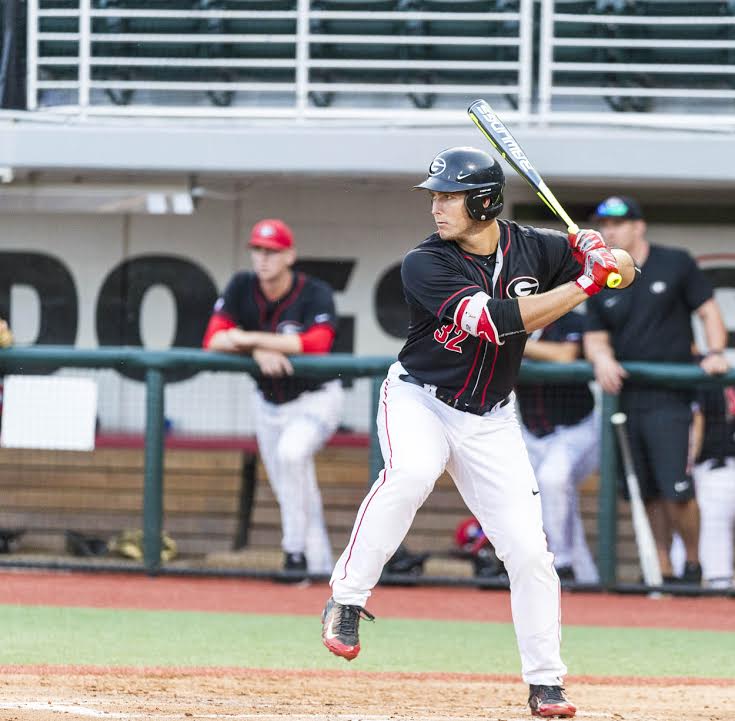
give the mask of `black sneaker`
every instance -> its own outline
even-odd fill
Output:
[[[569,718],[574,716],[576,712],[576,707],[569,701],[565,698],[563,686],[530,685],[529,699],[528,703],[531,709],[532,715],[547,718]]]
[[[284,553],[284,558],[282,570],[276,577],[277,581],[285,583],[296,583],[304,580],[307,576],[307,562],[304,553]]]
[[[680,579],[681,583],[696,585],[701,585],[702,577],[702,568],[700,563],[695,561],[694,562],[686,561],[684,568],[683,573]]]
[[[575,581],[575,576],[574,571],[572,566],[566,565],[568,566],[561,566],[556,569],[557,574],[561,582],[571,582]]]
[[[359,624],[361,617],[374,622],[375,617],[361,606],[340,604],[330,597],[322,614],[322,639],[326,648],[334,654],[349,660],[353,659],[360,653],[359,630]]]

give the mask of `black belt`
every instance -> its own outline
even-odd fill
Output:
[[[510,394],[500,401],[492,404],[486,404],[479,406],[475,406],[461,402],[455,397],[453,392],[449,390],[427,384],[413,376],[409,374],[405,373],[399,375],[399,379],[403,381],[426,389],[428,387],[435,388],[434,394],[436,398],[449,406],[458,410],[471,413],[477,415],[483,415],[496,408],[501,408],[507,405],[510,401]]]

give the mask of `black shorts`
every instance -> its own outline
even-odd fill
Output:
[[[622,403],[628,418],[628,432],[635,471],[638,478],[643,501],[661,498],[672,501],[683,502],[694,498],[694,484],[688,468],[689,440],[692,417],[691,407],[687,402],[669,401],[653,408],[629,407]],[[623,497],[628,500],[627,483],[623,480],[621,487]]]

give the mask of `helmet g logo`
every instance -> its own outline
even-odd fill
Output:
[[[539,283],[538,279],[528,276],[523,276],[512,279],[507,286],[507,296],[510,298],[517,298],[532,295],[537,293],[539,289]]]
[[[437,157],[432,161],[429,172],[430,176],[435,176],[440,174],[446,170],[446,161],[441,157]]]

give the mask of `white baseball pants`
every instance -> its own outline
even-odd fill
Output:
[[[693,475],[696,491],[696,496],[700,511],[700,530],[699,553],[705,585],[718,588],[727,588],[733,584],[733,534],[735,530],[735,458],[726,458],[725,466],[718,468],[712,468],[713,462],[706,461],[694,467]]]
[[[572,566],[576,580],[583,583],[599,583],[599,573],[587,543],[580,511],[577,487],[599,466],[599,419],[593,412],[576,424],[556,427],[552,433],[542,437],[536,437],[524,428],[523,435],[539,486],[541,497],[543,522],[548,541],[549,550],[555,555],[555,567]]]
[[[326,574],[332,571],[332,552],[324,519],[321,495],[317,483],[314,460],[315,453],[321,449],[337,428],[341,417],[344,393],[339,379],[327,383],[319,390],[304,393],[294,400],[283,404],[274,404],[266,401],[256,392],[256,434],[259,450],[270,484],[279,504],[282,524],[282,550],[287,553],[305,553],[309,572]]]
[[[364,606],[386,563],[406,535],[416,513],[445,469],[450,473],[470,511],[476,516],[506,567],[510,579],[512,612],[522,664],[523,679],[530,684],[558,685],[567,670],[560,657],[560,589],[551,554],[547,550],[536,483],[512,403],[481,416],[455,410],[434,397],[430,391],[397,378],[405,370],[395,362],[383,384],[378,412],[378,432],[385,465],[360,507],[348,546],[336,564],[331,580],[334,599],[340,603]]]

